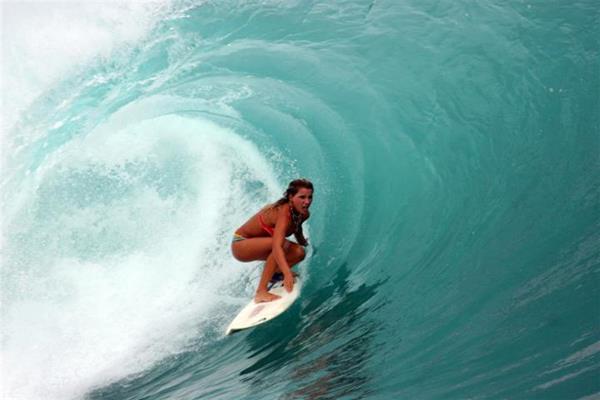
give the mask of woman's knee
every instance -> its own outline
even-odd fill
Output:
[[[301,262],[305,257],[305,251],[303,247],[297,244],[292,244],[290,250],[290,255],[292,260],[296,263]]]

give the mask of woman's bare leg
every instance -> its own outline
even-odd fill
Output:
[[[257,290],[255,298],[255,302],[263,302],[275,300],[280,297],[269,293],[267,287],[275,272],[281,272],[276,263],[275,259],[272,255],[272,245],[273,239],[270,237],[263,237],[259,238],[251,238],[232,243],[232,252],[235,258],[242,262],[246,262],[260,260],[266,260],[265,265]],[[304,259],[305,255],[304,248],[295,243],[285,240],[283,248],[286,260],[291,268]]]
[[[272,252],[267,258],[256,293],[255,298],[256,303],[272,301],[281,297],[268,292],[268,284],[272,278],[275,272],[280,271],[277,265]],[[286,240],[284,247],[284,251],[286,260],[291,268],[304,259],[305,253],[302,247]]]
[[[276,271],[277,265],[274,257],[272,252],[268,257],[265,263],[265,266],[262,273],[255,296],[254,300],[256,303],[273,301],[281,297],[279,296],[268,292],[268,284],[271,279]]]
[[[273,239],[270,237],[260,237],[258,238],[252,238],[246,239],[232,243],[232,252],[235,258],[240,261],[245,262],[261,260],[266,260],[272,250]]]

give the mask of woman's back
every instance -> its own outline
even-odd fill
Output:
[[[289,216],[289,207],[287,204],[274,206],[270,204],[264,207],[241,226],[236,232],[242,236],[247,238],[254,237],[259,237],[272,236],[274,227],[280,212],[286,212]],[[286,237],[295,232],[296,228],[293,223],[290,223],[286,232]]]

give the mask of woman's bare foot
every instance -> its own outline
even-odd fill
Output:
[[[271,293],[267,291],[260,291],[262,292],[257,292],[255,296],[254,301],[256,303],[268,302],[276,300],[282,297],[279,296]]]

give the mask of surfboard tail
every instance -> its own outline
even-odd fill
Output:
[[[281,297],[271,302],[255,303],[253,299],[241,310],[228,327],[225,333],[227,335],[262,324],[280,315],[292,305],[299,295],[302,286],[300,279],[296,276],[296,282],[292,291],[288,293],[283,286],[283,281],[276,282],[268,291]]]

